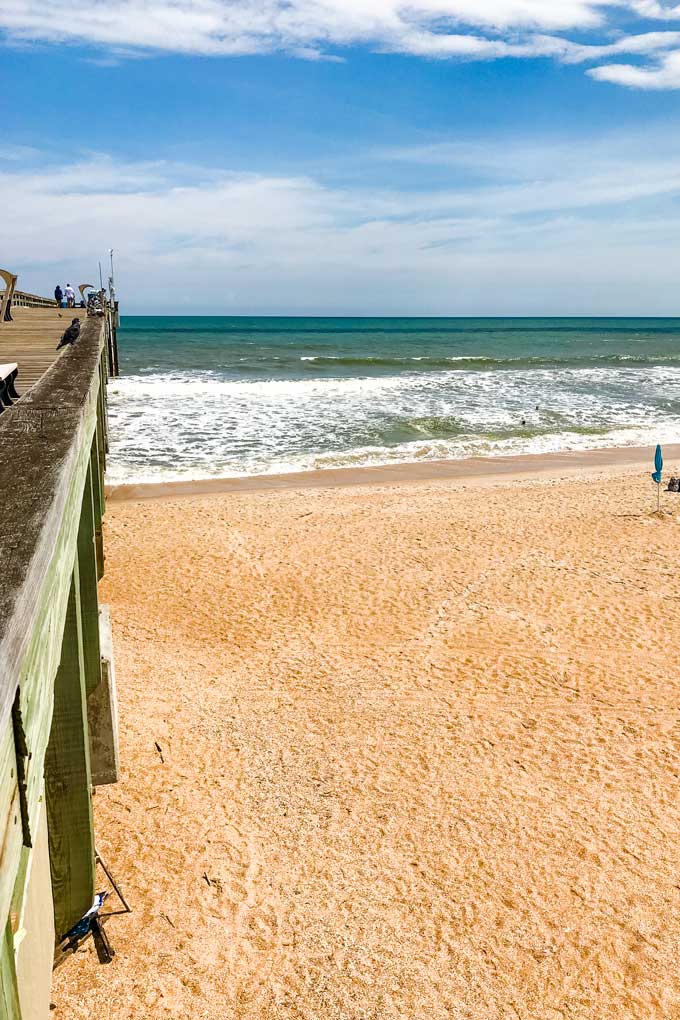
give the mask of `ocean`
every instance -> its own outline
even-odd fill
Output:
[[[674,442],[680,442],[680,319],[498,319],[191,317],[123,317],[119,337],[121,376],[110,385],[111,483],[228,477],[316,469]]]

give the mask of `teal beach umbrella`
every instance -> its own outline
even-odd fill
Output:
[[[661,446],[657,445],[655,453],[655,472],[652,473],[652,478],[657,486],[657,510],[659,510],[660,504],[660,487],[662,479],[663,459]]]

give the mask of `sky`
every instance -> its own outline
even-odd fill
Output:
[[[50,294],[56,283],[96,283],[113,247],[118,292],[124,312],[145,314],[514,315],[680,315],[680,3],[657,0],[185,0],[161,3],[151,0],[0,0],[0,93],[4,116],[0,158],[0,265],[19,274],[19,289]]]

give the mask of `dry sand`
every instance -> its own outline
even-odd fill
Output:
[[[680,568],[680,495],[663,497],[676,516],[654,519],[649,475],[477,485],[442,480],[378,487],[277,491],[110,504],[107,520],[107,573],[101,597],[112,605],[121,719],[122,782],[96,793],[98,844],[135,908],[106,926],[118,956],[110,967],[99,966],[90,946],[68,961],[55,975],[53,1015],[64,1020],[137,1018],[417,1020],[618,1020],[680,1017]]]

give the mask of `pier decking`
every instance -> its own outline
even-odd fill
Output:
[[[0,324],[0,364],[16,362],[20,368],[16,384],[18,392],[21,396],[42,377],[59,357],[56,348],[61,336],[74,317],[78,317],[83,323],[86,317],[86,309],[59,309],[54,305],[48,308],[12,307],[13,321]]]

